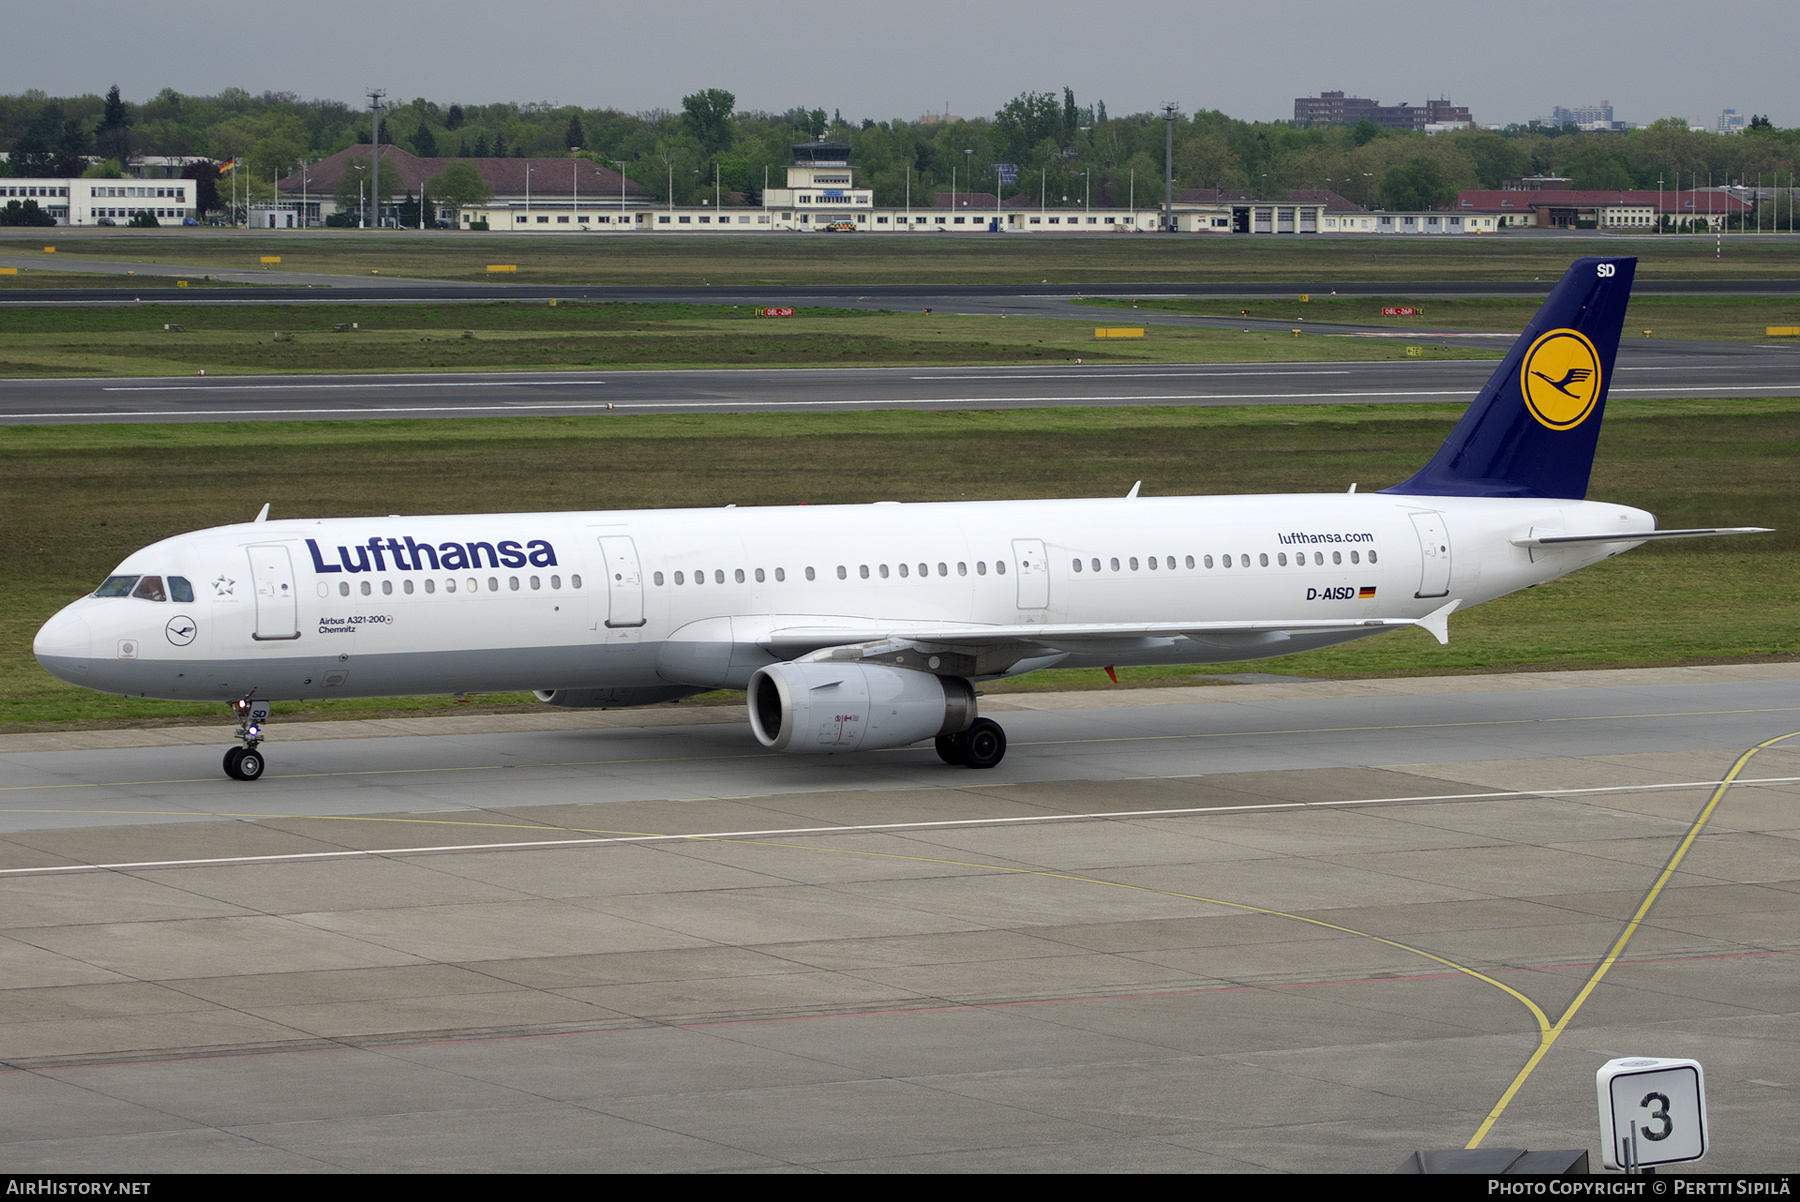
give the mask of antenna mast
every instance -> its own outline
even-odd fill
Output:
[[[367,94],[371,100],[372,125],[371,204],[374,210],[375,228],[380,229],[379,200],[379,119],[381,111],[381,101],[386,95],[385,90],[371,89]]]
[[[1175,232],[1176,226],[1173,211],[1172,191],[1173,179],[1172,152],[1173,126],[1178,107],[1177,102],[1169,102],[1163,106],[1166,125],[1165,152],[1165,197],[1163,227],[1165,232]]]

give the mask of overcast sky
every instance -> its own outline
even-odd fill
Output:
[[[1176,101],[1184,111],[1212,107],[1246,120],[1290,119],[1294,97],[1335,89],[1393,104],[1448,96],[1485,125],[1524,121],[1564,106],[1612,101],[1616,119],[1643,123],[1666,115],[1713,120],[1723,107],[1769,115],[1778,126],[1800,125],[1800,2],[1764,0],[1712,5],[1643,0],[1631,4],[1525,0],[1496,5],[1355,0],[1223,4],[1202,0],[889,0],[885,3],[536,0],[438,0],[430,4],[327,4],[158,0],[150,4],[17,4],[5,18],[9,49],[0,91],[101,92],[116,81],[129,100],[143,101],[164,87],[201,95],[229,86],[359,102],[364,89],[382,86],[392,98],[468,103],[545,101],[635,111],[679,107],[681,95],[710,86],[732,91],[742,109],[824,108],[854,119],[914,118],[927,111],[986,117],[1017,93],[1073,87],[1081,104],[1103,100],[1114,117]]]

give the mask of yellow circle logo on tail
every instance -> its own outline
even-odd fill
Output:
[[[1597,351],[1589,340],[1575,329],[1561,328],[1542,335],[1531,346],[1523,360],[1519,373],[1524,401],[1535,418],[1549,429],[1564,430],[1578,426],[1593,409],[1600,394],[1602,382]]]

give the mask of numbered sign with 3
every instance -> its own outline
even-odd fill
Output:
[[[1611,1060],[1596,1073],[1603,1162],[1607,1168],[1642,1167],[1697,1161],[1707,1154],[1708,1138],[1703,1069],[1698,1061],[1642,1057]]]

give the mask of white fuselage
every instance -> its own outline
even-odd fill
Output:
[[[1582,535],[1652,528],[1644,512],[1602,502],[1400,496],[1371,493],[554,513],[270,521],[218,528],[167,539],[131,555],[115,573],[188,581],[193,601],[85,596],[43,626],[33,650],[62,679],[107,692],[168,699],[287,699],[515,690],[743,688],[757,668],[793,656],[773,637],[785,630],[844,630],[847,638],[951,623],[999,626],[1422,617],[1457,599],[1466,607],[1564,574],[1636,544],[1590,542],[1553,550],[1518,548],[1510,540],[1550,532]],[[1361,636],[1338,629],[1267,642],[1161,637],[1090,650],[1036,652],[997,669],[1007,674],[1041,667],[1220,662],[1286,654]]]

